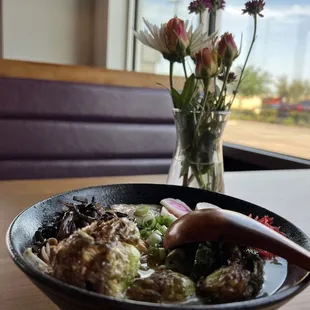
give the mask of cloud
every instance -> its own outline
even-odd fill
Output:
[[[174,4],[169,2],[155,3],[148,1],[143,1],[142,3],[140,16],[141,14],[148,20],[152,23],[160,24],[169,20],[173,17],[175,13],[181,18],[187,20],[191,22],[196,18],[195,15],[189,15],[187,7],[188,3],[184,1],[184,3],[181,2],[177,7],[176,12]]]
[[[301,26],[305,31],[310,29],[310,4],[290,4],[285,4],[269,6],[264,11],[264,18],[259,21],[259,35],[253,52],[250,59],[250,63],[260,67],[265,68],[276,76],[284,74],[292,78],[298,78],[302,77],[310,79],[310,45],[306,43],[310,35],[304,38],[302,52],[306,54],[303,72],[300,72],[300,76],[295,76],[297,36],[296,36]],[[240,14],[243,4],[230,1],[235,3],[234,5],[228,4],[225,10],[221,15],[221,26],[220,33],[227,30],[235,34],[236,42],[240,42],[241,33],[243,33],[243,51],[237,63],[243,63],[252,32],[252,18]],[[151,22],[157,24],[168,21],[174,14],[174,5],[165,0],[143,0],[145,4],[140,13],[140,20],[143,16]],[[188,19],[192,22],[195,19],[195,15],[189,15],[187,11],[187,6],[190,1],[184,1],[179,4],[178,14],[181,19]],[[168,74],[168,62],[162,58],[156,67],[156,73]],[[174,69],[177,74],[182,74],[182,69],[180,65]]]

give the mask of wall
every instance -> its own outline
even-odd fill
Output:
[[[132,41],[127,38],[133,35],[129,28],[129,20],[134,17],[130,15],[134,13],[134,0],[96,0],[95,3],[94,26],[94,65],[106,67],[106,68],[116,70],[132,69],[128,64],[128,44]],[[129,59],[130,62],[133,59]]]
[[[94,0],[2,0],[2,15],[3,20],[2,39],[3,58],[35,61],[68,64],[91,65],[93,62],[93,26],[94,4]]]

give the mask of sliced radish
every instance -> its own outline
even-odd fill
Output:
[[[220,209],[219,207],[209,203],[203,202],[199,203],[198,203],[195,208],[195,211],[207,209]]]
[[[178,218],[192,211],[185,203],[177,199],[168,198],[161,200],[161,202],[160,202],[163,206],[167,208],[168,211]]]
[[[169,212],[167,208],[163,207],[162,207],[161,211],[161,215],[164,216],[169,216],[175,221],[177,220],[177,216],[176,218],[172,213]]]

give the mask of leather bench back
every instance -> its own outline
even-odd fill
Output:
[[[124,87],[65,82],[47,81],[30,79],[8,78],[0,78],[0,137],[2,142],[0,150],[0,179],[22,179],[79,177],[167,173],[175,143],[175,130],[171,111],[172,105],[170,97],[166,90],[131,87]]]

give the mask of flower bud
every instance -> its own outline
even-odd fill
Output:
[[[237,76],[234,72],[230,72],[228,75],[227,80],[227,84],[229,84],[235,82],[237,80]],[[219,75],[218,78],[220,80],[224,82],[225,81],[226,75],[223,73]]]
[[[214,77],[218,75],[218,54],[216,50],[208,48],[204,48],[203,50],[199,51],[196,55],[196,77],[199,78],[205,79]]]
[[[226,32],[221,38],[221,39],[218,44],[218,53],[224,65],[230,67],[235,59],[238,57],[238,49],[234,40],[232,34]]]
[[[178,52],[180,48],[182,52],[185,52],[190,43],[189,39],[188,34],[185,28],[184,21],[176,17],[175,17],[168,22],[165,29],[166,43],[167,46],[170,52]]]
[[[264,10],[265,5],[265,1],[261,0],[252,0],[245,3],[245,9],[241,10],[243,11],[243,14],[247,13],[251,16],[254,16],[259,15],[260,17],[264,17],[264,15],[260,13]]]

